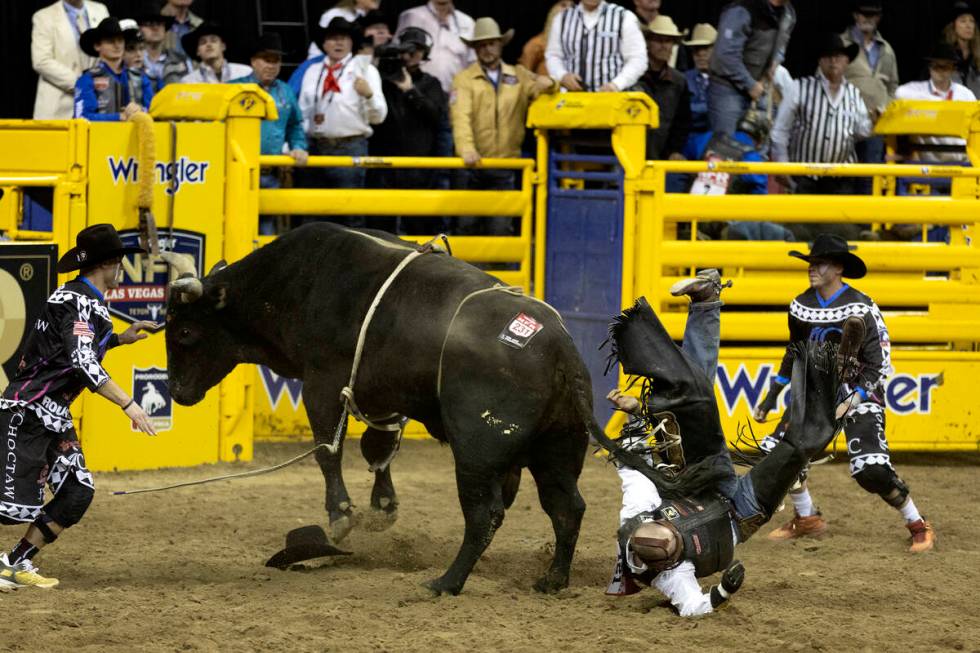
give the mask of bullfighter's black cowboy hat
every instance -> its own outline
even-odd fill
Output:
[[[866,265],[861,258],[850,252],[857,247],[848,245],[846,240],[834,234],[823,233],[817,235],[812,244],[808,255],[795,250],[789,252],[789,255],[811,263],[813,259],[820,259],[840,262],[843,266],[842,276],[855,279],[864,277],[867,272]]]
[[[124,246],[114,226],[110,224],[95,224],[81,230],[76,237],[76,246],[65,253],[58,262],[56,268],[58,273],[65,273],[91,267],[108,260],[128,254],[137,253],[145,253],[144,249],[138,247]]]

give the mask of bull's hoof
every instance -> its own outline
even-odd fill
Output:
[[[360,514],[349,510],[346,514],[330,522],[329,530],[330,534],[330,538],[332,542],[337,543],[341,542],[354,528],[360,521]]]
[[[567,576],[561,577],[548,573],[536,581],[533,586],[536,591],[545,594],[554,594],[568,587],[569,581]]]
[[[398,515],[397,506],[391,510],[386,510],[372,509],[369,513],[365,514],[361,525],[364,530],[371,532],[380,532],[389,529],[397,520]]]
[[[455,596],[459,594],[462,588],[460,584],[447,581],[445,577],[441,577],[423,584],[423,585],[433,596],[437,597],[443,595],[450,595]]]

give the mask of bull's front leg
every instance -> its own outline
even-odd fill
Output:
[[[316,443],[332,445],[336,442],[337,448],[334,452],[321,448],[317,450],[316,457],[325,481],[326,492],[325,507],[329,521],[329,534],[335,544],[345,538],[357,522],[357,516],[343,479],[342,468],[343,447],[347,429],[347,419],[343,420],[338,437],[337,428],[340,421],[342,406],[336,398],[340,392],[319,392],[315,390],[320,385],[306,381],[304,389],[307,411]]]
[[[401,433],[408,419],[403,419],[400,423],[400,431],[384,431],[368,428],[361,438],[361,448],[362,454],[375,474],[375,481],[372,489],[370,502],[372,510],[371,518],[365,520],[364,525],[365,529],[378,531],[387,529],[396,521],[398,513],[398,501],[391,475],[391,463],[399,446]]]

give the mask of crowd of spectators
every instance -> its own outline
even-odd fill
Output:
[[[855,0],[851,23],[841,34],[826,34],[813,54],[814,74],[793,80],[781,64],[798,21],[791,0],[737,0],[724,7],[717,27],[703,22],[684,32],[661,10],[661,0],[636,0],[632,9],[602,0],[560,0],[551,7],[541,32],[524,44],[518,64],[504,62],[503,50],[515,33],[488,17],[475,19],[455,7],[452,0],[431,0],[393,16],[385,15],[381,0],[342,0],[321,15],[306,59],[286,83],[280,80],[284,47],[277,34],[264,34],[249,46],[249,64],[227,61],[228,37],[222,27],[191,12],[193,0],[136,0],[129,16],[110,17],[104,5],[90,0],[59,0],[33,15],[31,58],[39,79],[34,116],[45,119],[83,117],[92,120],[124,120],[148,108],[155,93],[170,83],[256,83],[267,89],[279,108],[279,119],[262,125],[262,153],[291,155],[299,168],[295,178],[304,185],[339,188],[463,188],[504,191],[516,187],[513,172],[479,167],[481,159],[521,156],[528,105],[541,93],[643,91],[657,102],[661,124],[647,134],[648,159],[881,163],[887,158],[883,139],[873,136],[873,127],[892,99],[975,100],[980,87],[980,37],[971,5],[959,1],[925,63],[925,79],[900,84],[896,52],[878,29],[885,10],[881,0]],[[849,194],[871,193],[869,178],[729,176],[708,173],[696,176],[669,175],[669,192]],[[460,156],[468,166],[462,175],[430,170],[386,170],[367,176],[364,168],[303,168],[309,155]],[[813,225],[705,224],[700,238],[809,239]],[[920,137],[910,143],[907,160],[966,162],[962,140],[946,137]],[[513,221],[461,218],[450,227],[459,234],[512,234]],[[858,225],[843,225],[848,238],[904,237],[890,232],[873,233]],[[262,170],[262,186],[279,187],[284,180],[270,170]],[[344,218],[352,227],[369,224],[362,216]],[[276,225],[264,219],[261,230],[272,233]],[[389,221],[379,226],[398,229],[401,223]]]

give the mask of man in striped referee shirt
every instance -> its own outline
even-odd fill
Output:
[[[825,34],[819,50],[818,70],[815,75],[796,80],[794,92],[780,104],[772,136],[773,160],[782,162],[853,163],[857,161],[855,142],[869,137],[873,127],[867,107],[858,88],[846,81],[844,74],[850,61],[855,58],[859,45],[845,45],[838,34]],[[854,178],[839,177],[797,177],[795,192],[799,194],[855,194]],[[789,227],[799,241],[809,241],[820,231],[830,231],[849,240],[858,240],[863,227],[854,224],[828,225],[794,224]]]
[[[647,51],[639,20],[635,14],[621,6],[601,0],[581,0],[578,4],[561,12],[552,24],[545,56],[549,75],[560,82],[562,87],[569,91],[616,92],[629,90],[647,70]]]

